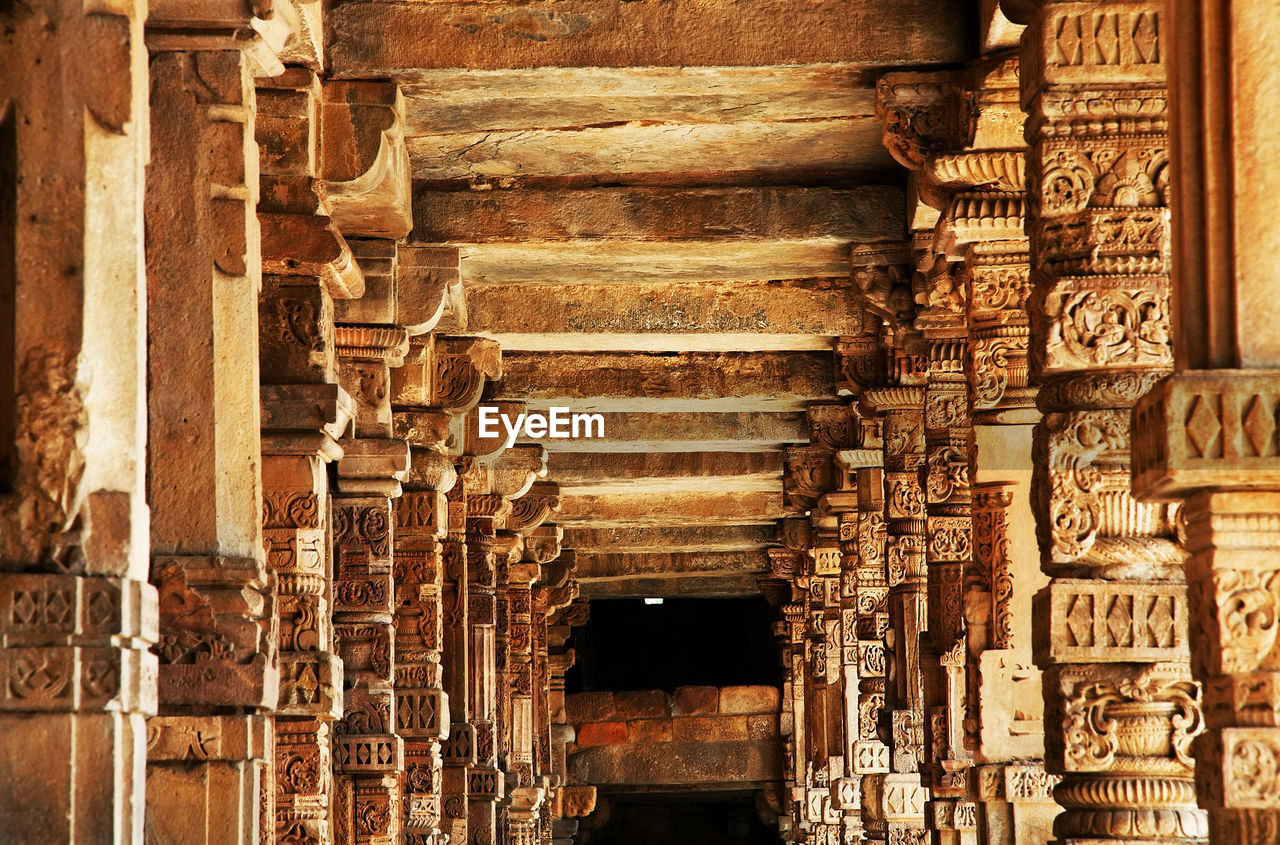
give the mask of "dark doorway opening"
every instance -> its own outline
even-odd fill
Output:
[[[573,631],[572,643],[576,656],[575,666],[565,675],[567,693],[599,691],[660,690],[670,692],[681,686],[782,685],[778,645],[771,630],[778,612],[761,597],[740,598],[667,598],[660,604],[646,604],[644,599],[592,600],[588,624]]]
[[[761,820],[756,797],[750,794],[715,794],[705,796],[682,794],[608,795],[608,814],[599,827],[589,830],[589,836],[580,836],[584,845],[776,845],[779,841],[776,824],[770,828]]]

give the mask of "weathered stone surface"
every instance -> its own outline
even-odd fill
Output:
[[[689,526],[606,528],[572,527],[566,530],[563,538],[564,546],[581,552],[592,551],[609,552],[625,548],[629,553],[654,552],[719,552],[755,550],[776,541],[777,527],[771,524],[745,525],[722,526]]]
[[[763,572],[769,569],[769,558],[762,551],[730,552],[716,552],[634,553],[630,552],[606,553],[578,551],[576,575],[583,584],[598,579],[655,575],[682,576],[693,574]]]
[[[594,355],[542,353],[517,353],[504,359],[504,376],[494,389],[495,398],[520,396],[535,408],[563,403],[580,412],[601,411],[651,413],[691,411],[719,412],[740,410],[785,411],[801,409],[809,401],[831,395],[834,381],[829,356],[813,353],[685,353],[674,356],[652,355]]]
[[[812,279],[781,281],[726,281],[632,282],[618,285],[613,278],[595,284],[564,281],[515,285],[473,285],[466,290],[467,310],[466,330],[496,338],[508,351],[705,351],[828,350],[831,337],[860,331],[863,319],[852,289],[844,279]],[[729,273],[749,273],[749,267],[735,262]],[[558,279],[572,278],[562,269],[556,271]],[[774,275],[765,264],[758,275]]]
[[[719,712],[719,688],[710,686],[687,686],[676,688],[674,695],[671,713],[676,716],[705,715],[715,714]]]
[[[611,721],[607,722],[591,722],[583,724],[577,730],[577,746],[584,748],[601,745],[625,743],[628,737],[627,724],[621,721]]]
[[[514,242],[540,240],[611,239],[668,241],[756,239],[778,241],[830,238],[872,241],[897,237],[901,228],[896,222],[903,212],[903,195],[898,188],[869,186],[850,189],[782,187],[673,189],[633,187],[577,189],[539,189],[428,191],[420,186],[415,211],[414,240],[421,242],[464,243]]]
[[[561,512],[556,519],[565,526],[589,524],[598,527],[627,526],[656,526],[672,524],[732,525],[744,522],[759,523],[778,519],[787,514],[780,492],[740,492],[618,495],[600,496],[568,492],[563,495]]]
[[[775,452],[756,453],[602,454],[567,453],[548,463],[548,472],[560,480],[562,492],[598,495],[691,491],[768,491],[776,489],[782,478],[782,454]]]
[[[774,740],[730,740],[714,742],[686,741],[632,745],[628,744],[593,747],[574,754],[569,758],[569,773],[580,780],[601,785],[721,785],[731,788],[736,785],[760,783],[775,780],[781,764],[781,745]]]
[[[619,692],[615,694],[615,703],[617,715],[621,718],[628,720],[658,718],[670,713],[670,706],[667,695],[660,691],[652,690]]]
[[[797,121],[874,115],[874,73],[848,63],[772,67],[728,66],[706,67],[543,67],[502,71],[461,69],[417,70],[402,81],[410,136],[464,132],[563,127],[570,129],[627,121],[673,124]]]
[[[586,692],[565,696],[565,712],[570,722],[579,723],[594,721],[603,721],[615,715],[617,709],[613,692]]]
[[[745,4],[681,2],[660,9],[646,4],[593,4],[580,1],[552,11],[514,5],[345,3],[334,10],[333,25],[336,38],[330,47],[334,70],[341,75],[364,76],[443,67],[491,68],[555,66],[643,67],[664,66],[779,65],[845,61],[874,66],[901,62],[904,55],[922,63],[953,62],[967,57],[960,10],[935,0],[849,5],[826,0],[798,9],[779,0],[753,0]]]
[[[777,712],[780,705],[778,688],[766,686],[731,686],[721,688],[719,696],[719,712],[723,714],[756,714]]]
[[[760,593],[759,574],[737,574],[705,575],[695,574],[656,577],[650,576],[640,576],[632,578],[615,578],[585,581],[580,584],[581,595],[585,598],[629,598],[652,597],[685,598],[695,597],[706,598],[729,598],[755,596]]]
[[[672,720],[674,741],[707,743],[747,739],[747,725],[746,716],[721,715],[712,716],[693,716],[677,717]]]
[[[554,441],[557,452],[740,452],[756,451],[807,440],[808,433],[803,414],[792,412],[680,412],[664,414],[604,412],[604,437]],[[523,436],[519,443],[552,443],[547,437],[531,439]]]
[[[657,718],[653,719],[636,719],[628,722],[628,741],[632,743],[646,743],[669,742],[673,740],[673,720],[669,718]]]

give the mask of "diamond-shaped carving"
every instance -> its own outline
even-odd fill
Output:
[[[1276,427],[1274,418],[1268,410],[1267,403],[1262,396],[1254,396],[1242,420],[1242,429],[1252,449],[1254,455],[1263,456],[1271,453],[1271,439]]]
[[[1066,626],[1074,641],[1071,645],[1084,646],[1091,646],[1093,642],[1093,596],[1085,594],[1074,596],[1070,610],[1066,617]]]
[[[1161,647],[1173,647],[1175,640],[1173,606],[1173,599],[1170,595],[1155,598],[1147,615],[1147,626],[1150,633],[1151,644]]]
[[[1125,647],[1132,645],[1133,632],[1132,615],[1129,603],[1132,597],[1120,595],[1113,598],[1106,619],[1107,628],[1111,635],[1112,641],[1109,645]]]
[[[1186,432],[1199,457],[1211,457],[1210,451],[1221,432],[1221,425],[1216,414],[1212,408],[1210,401],[1203,396],[1197,396],[1186,424]]]

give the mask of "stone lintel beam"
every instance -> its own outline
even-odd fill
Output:
[[[666,241],[724,240],[746,238],[782,241],[831,238],[866,241],[892,238],[899,234],[905,199],[898,186],[864,186],[846,189],[781,186],[687,188],[605,187],[582,189],[540,189],[431,191],[421,184],[415,186],[415,242],[474,243],[615,238]]]
[[[566,490],[601,495],[611,492],[632,493],[665,490],[776,490],[782,475],[782,456],[780,452],[714,453],[573,453],[553,454],[548,470]]]
[[[641,118],[579,128],[515,129],[411,137],[407,144],[413,161],[413,179],[453,190],[476,184],[508,187],[516,183],[550,186],[588,186],[602,183],[663,186],[757,184],[764,179],[774,183],[880,181],[894,161],[875,136],[877,118],[843,115],[813,120],[704,124],[652,122]],[[608,103],[600,111],[612,110]]]
[[[769,568],[769,557],[762,551],[704,552],[650,552],[636,553],[621,551],[617,553],[585,552],[577,549],[577,579],[584,585],[598,579],[655,575],[672,576],[766,572]]]
[[[522,437],[518,442],[537,442],[554,446],[553,454],[572,452],[600,453],[635,452],[749,452],[776,449],[787,444],[807,441],[808,431],[804,414],[797,412],[734,412],[704,413],[686,412],[649,414],[604,412],[604,437],[571,440],[540,438],[535,440]]]
[[[568,490],[562,491],[561,501],[562,509],[556,520],[561,525],[595,527],[689,525],[727,525],[763,523],[786,516],[780,488],[765,492],[751,491],[648,493],[621,495],[596,495]]]
[[[690,597],[709,598],[730,598],[760,595],[759,581],[762,575],[758,573],[733,573],[716,575],[696,574],[653,575],[604,579],[576,583],[583,598],[618,598],[661,597],[684,598]]]
[[[719,240],[708,239],[675,241],[577,239],[569,241],[544,241],[509,243],[465,244],[460,247],[462,277],[467,287],[488,284],[566,283],[625,284],[664,282],[767,281],[778,279],[847,278],[849,249],[855,240],[847,237],[815,237],[803,239]]]
[[[599,126],[602,113],[631,122],[655,125],[690,124],[759,124],[874,117],[874,71],[846,63],[778,67],[557,67],[517,68],[497,71],[466,68],[416,69],[399,77],[406,99],[407,134],[411,137],[439,134],[504,131],[541,127],[575,130]]]
[[[726,411],[745,410],[774,411],[801,410],[809,402],[835,395],[829,353],[802,352],[798,353],[681,353],[676,355],[516,353],[505,357],[503,379],[491,389],[494,396],[526,400],[534,410],[554,405],[568,406],[575,412],[615,411],[624,412]]]
[[[832,336],[859,334],[863,317],[846,272],[842,277],[812,278],[781,281],[660,281],[619,284],[612,282],[555,282],[471,286],[465,291],[467,331],[495,338],[505,351],[761,351],[770,350],[813,351],[830,349]]]
[[[716,742],[665,742],[604,745],[583,749],[570,756],[568,763],[569,775],[580,781],[598,785],[697,785],[714,783],[736,788],[759,785],[775,780],[782,769],[782,746],[776,739],[761,740],[728,740]]]
[[[581,553],[621,550],[633,553],[646,552],[727,552],[757,550],[777,541],[777,526],[771,523],[712,526],[672,526],[595,528],[587,526],[566,529],[562,544]]]
[[[662,6],[566,0],[553,12],[510,2],[456,5],[353,2],[332,9],[331,67],[338,76],[375,76],[428,68],[498,69],[519,67],[750,66],[846,62],[869,65],[956,63],[968,59],[967,14],[952,4],[921,0],[877,0],[855,4],[821,0],[796,5],[788,0],[749,0],[729,5],[680,0]]]

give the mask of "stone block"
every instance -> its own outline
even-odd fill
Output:
[[[653,718],[660,718],[669,714],[670,710],[667,694],[661,691],[651,690],[647,691],[634,691],[615,693],[614,698],[617,717],[624,719]]]
[[[581,725],[577,732],[577,743],[579,747],[587,747],[599,745],[627,743],[628,739],[628,728],[626,722],[617,721],[609,722],[591,722]]]
[[[780,693],[777,688],[768,686],[732,686],[721,688],[719,696],[719,712],[726,714],[753,714],[778,712],[780,708]]]
[[[777,715],[771,714],[754,714],[747,716],[747,733],[749,739],[765,739],[779,736],[779,719]]]
[[[720,691],[717,687],[709,686],[690,686],[676,688],[671,713],[675,716],[698,715],[707,715],[719,712],[719,703]]]
[[[673,720],[668,718],[660,719],[642,719],[632,720],[627,723],[629,741],[634,742],[646,742],[650,743],[661,742],[670,742],[673,738]]]
[[[565,710],[569,723],[580,723],[603,720],[613,718],[616,714],[616,708],[614,694],[610,692],[589,692],[570,695],[565,697]]]
[[[742,740],[748,738],[747,717],[719,715],[720,716],[680,717],[673,719],[673,738],[678,741],[714,742],[728,740]]]

